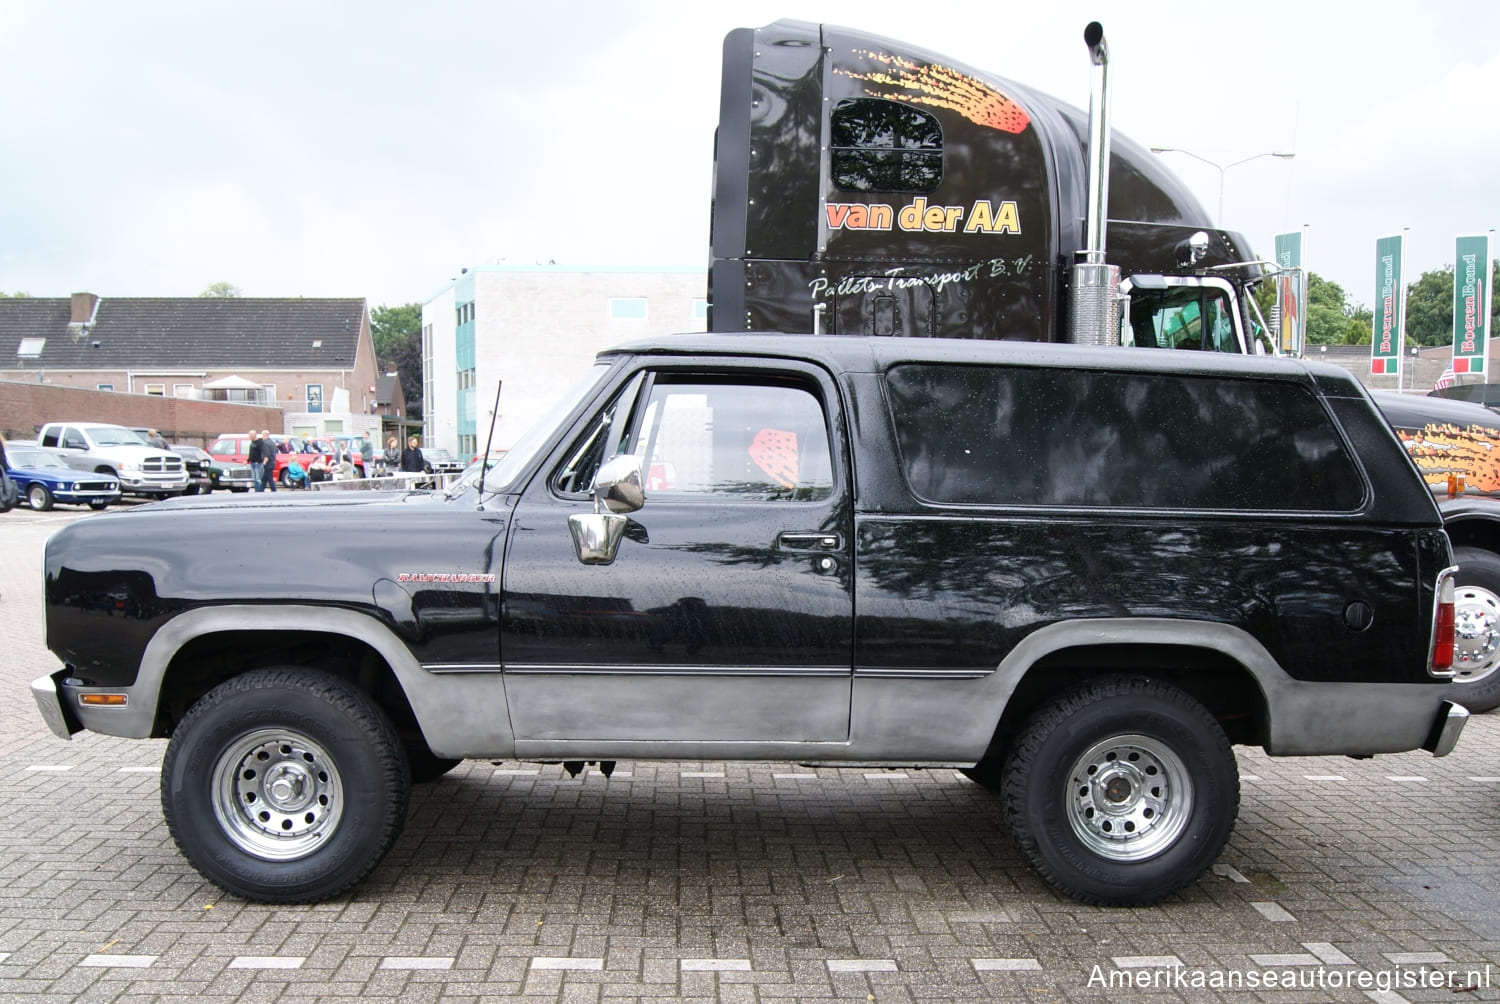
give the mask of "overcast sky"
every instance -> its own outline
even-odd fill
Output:
[[[196,3],[0,0],[0,291],[54,297],[85,289],[107,296],[190,296],[221,280],[252,296],[365,296],[373,306],[426,300],[469,264],[556,262],[561,265],[707,266],[712,154],[723,34],[785,18],[836,23],[902,40],[1088,107],[1088,66],[1081,29],[1100,17],[1110,43],[1115,128],[1146,146],[1181,147],[1220,165],[1272,151],[1296,152],[1294,161],[1260,158],[1223,172],[1225,221],[1269,258],[1274,234],[1307,226],[1309,265],[1367,306],[1374,298],[1374,240],[1409,227],[1407,279],[1453,261],[1453,236],[1500,227],[1500,5],[1489,3],[1300,3],[844,2],[436,2]],[[1212,213],[1219,202],[1220,171],[1186,156],[1164,155]]]

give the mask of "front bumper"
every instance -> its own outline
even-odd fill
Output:
[[[139,495],[176,495],[184,492],[189,482],[185,474],[174,478],[164,478],[157,476],[146,476],[122,474],[119,477],[123,493]]]
[[[70,504],[84,505],[94,503],[111,503],[117,501],[120,497],[120,491],[73,491],[55,490],[53,494],[54,501]]]

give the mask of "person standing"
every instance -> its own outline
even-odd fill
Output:
[[[388,438],[386,447],[382,455],[383,473],[393,473],[399,469],[401,458],[401,451],[398,438],[393,435]]]
[[[147,443],[154,448],[168,452],[170,448],[166,440],[157,429],[148,429]]]
[[[418,436],[412,435],[407,438],[407,447],[401,452],[399,464],[402,473],[423,473],[425,468],[425,461],[419,446]]]
[[[274,493],[277,489],[276,472],[278,448],[276,443],[272,440],[268,430],[263,429],[260,434],[261,452],[263,463],[261,474],[262,482],[262,490],[268,489]]]
[[[256,492],[261,492],[265,490],[262,474],[265,459],[262,442],[253,430],[248,434],[247,461],[251,468],[253,485]]]

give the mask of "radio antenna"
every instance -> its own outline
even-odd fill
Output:
[[[480,458],[480,473],[476,484],[477,508],[482,510],[484,506],[483,490],[485,477],[489,464],[489,457],[498,410],[503,380],[497,380],[497,387],[494,408],[492,412],[489,430],[484,451]]]

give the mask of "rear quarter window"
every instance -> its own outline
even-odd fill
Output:
[[[915,496],[936,504],[1268,511],[1354,511],[1364,503],[1365,483],[1330,414],[1307,388],[1288,382],[1077,370],[905,363],[888,371],[886,381],[903,471]]]

